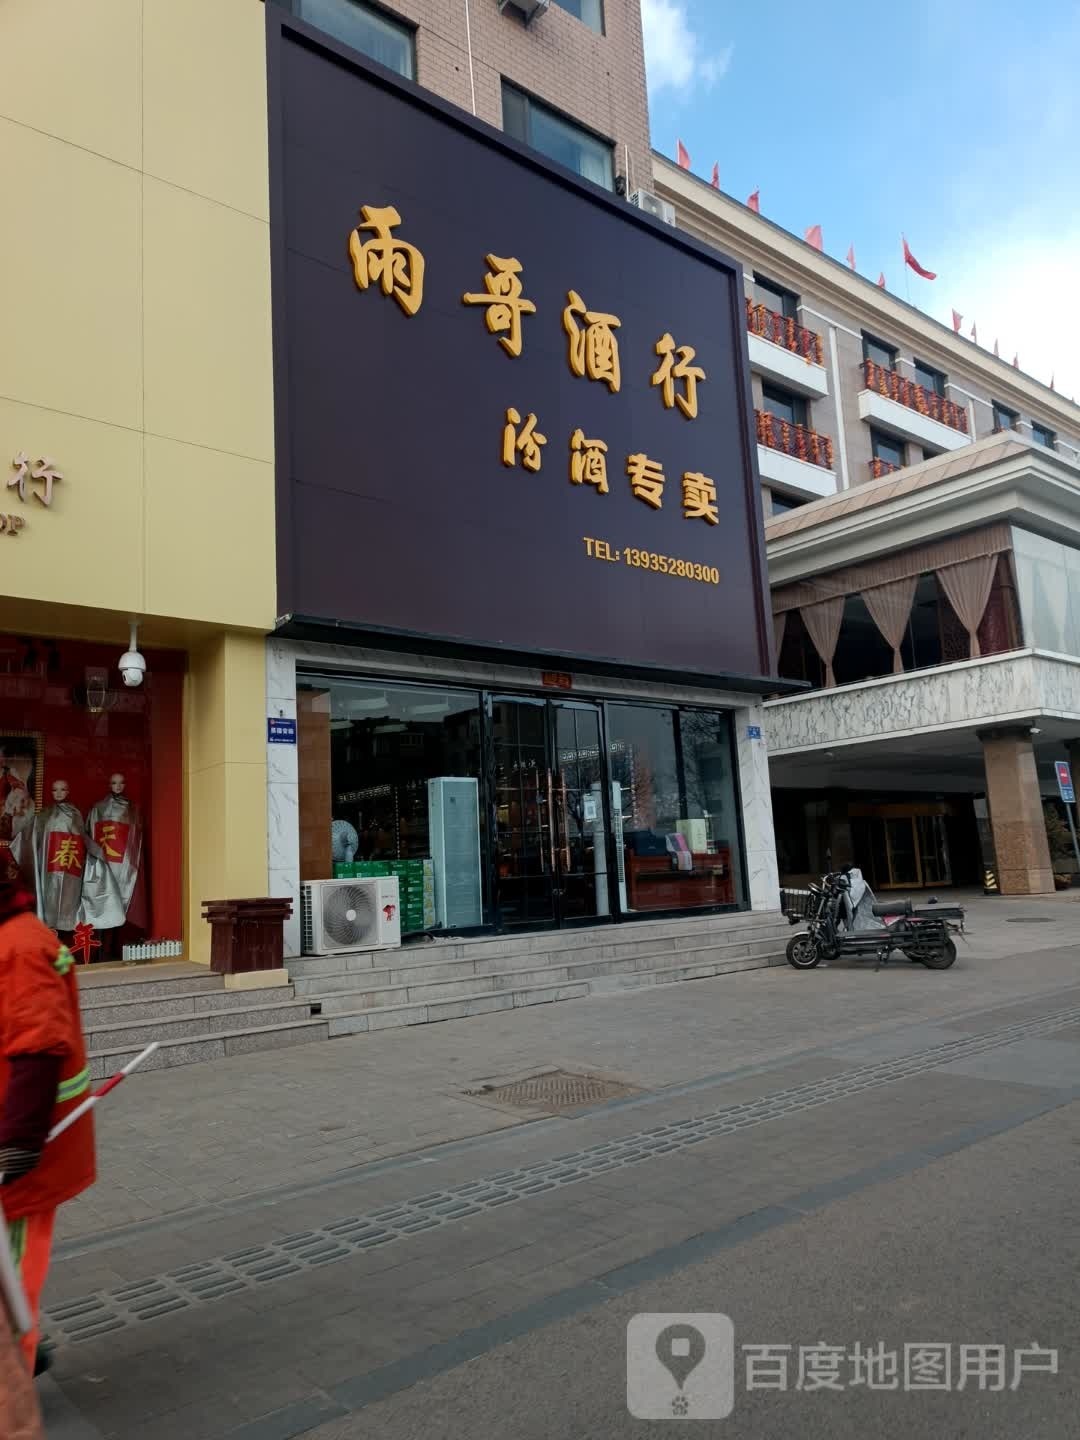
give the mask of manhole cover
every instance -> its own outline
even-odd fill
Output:
[[[560,1071],[552,1071],[498,1086],[483,1086],[464,1093],[503,1105],[557,1112],[577,1109],[640,1093],[635,1087],[596,1076]]]
[[[1034,916],[1028,917],[1016,916],[1006,917],[1006,923],[1032,924],[1045,923],[1051,923],[1054,917],[1044,916]]]

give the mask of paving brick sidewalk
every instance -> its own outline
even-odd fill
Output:
[[[136,1076],[99,1110],[100,1178],[97,1187],[62,1212],[61,1241],[298,1181],[312,1181],[348,1167],[518,1125],[523,1116],[479,1103],[464,1092],[490,1080],[557,1067],[614,1075],[646,1090],[688,1083],[745,1065],[774,1061],[827,1043],[1048,994],[1080,982],[1080,906],[1068,901],[979,901],[971,906],[972,938],[952,970],[935,974],[914,966],[842,968],[800,974],[785,967],[345,1039]],[[1035,916],[1043,923],[1010,923]]]

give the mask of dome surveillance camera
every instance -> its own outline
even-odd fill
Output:
[[[129,645],[127,651],[121,655],[118,664],[124,683],[128,687],[134,688],[141,685],[147,669],[145,658],[138,650],[138,623],[133,620],[130,627]]]
[[[145,658],[137,651],[127,651],[120,657],[119,666],[125,685],[129,687],[137,687],[141,685],[147,668]]]

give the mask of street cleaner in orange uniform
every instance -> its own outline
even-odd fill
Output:
[[[73,956],[36,916],[33,899],[23,887],[18,868],[6,850],[0,848],[0,1174],[0,1200],[11,1249],[36,1326],[20,1340],[26,1367],[33,1373],[38,1336],[36,1323],[48,1268],[57,1206],[88,1188],[96,1178],[93,1118],[88,1113],[46,1148],[48,1131],[85,1097],[91,1085],[81,1024]]]

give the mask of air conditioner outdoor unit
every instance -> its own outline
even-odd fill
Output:
[[[646,190],[639,189],[630,195],[630,203],[641,209],[655,218],[673,226],[677,223],[674,207],[671,203]]]
[[[396,876],[374,878],[309,881],[303,884],[301,894],[302,952],[306,955],[326,955],[350,951],[399,948],[401,943],[399,884]]]
[[[497,0],[499,12],[503,13],[509,8],[521,13],[526,26],[539,15],[547,11],[551,0]]]

